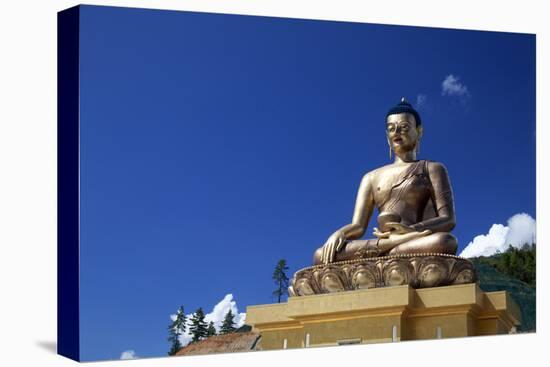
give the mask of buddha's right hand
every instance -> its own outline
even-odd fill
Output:
[[[341,250],[346,240],[344,233],[342,231],[338,230],[330,236],[322,248],[322,263],[327,264],[333,262],[335,257],[336,253]]]

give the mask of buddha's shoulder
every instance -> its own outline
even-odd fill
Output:
[[[389,172],[393,169],[395,169],[395,165],[393,164],[388,164],[383,166],[382,166],[369,171],[364,174],[363,179],[363,180],[372,181],[376,181]]]
[[[395,167],[396,166],[392,163],[379,167],[378,167],[368,172],[365,176],[375,177],[385,173]]]
[[[386,175],[394,175],[396,168],[399,170],[403,168],[403,167],[396,167],[396,165],[392,163],[376,168],[366,173],[363,178],[367,180],[376,180]],[[430,173],[446,173],[447,169],[443,163],[431,160],[421,160],[417,163],[424,164]]]
[[[428,169],[430,172],[439,173],[445,173],[447,172],[447,168],[446,167],[443,163],[435,161],[429,160],[424,160],[426,161],[426,165]]]

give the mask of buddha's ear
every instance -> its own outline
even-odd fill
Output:
[[[423,133],[423,125],[419,125],[421,126],[417,126],[418,139],[420,139],[422,137]]]

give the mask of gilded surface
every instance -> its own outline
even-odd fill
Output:
[[[365,174],[359,186],[352,222],[339,229],[330,236],[323,246],[314,253],[314,265],[338,262],[349,260],[401,254],[435,253],[455,255],[457,247],[457,239],[449,232],[455,227],[455,214],[452,188],[445,166],[439,162],[417,159],[421,139],[424,131],[418,112],[403,98],[400,103],[389,111],[386,117],[386,134],[391,156],[395,155],[394,162]],[[365,233],[375,208],[380,212],[377,221],[378,227],[374,229],[373,239],[359,240]],[[326,278],[327,287],[339,288],[341,279],[334,276],[335,272],[329,272]],[[358,282],[378,282],[371,273],[365,272],[356,276]],[[397,278],[410,276],[409,272],[397,268],[388,276],[398,282]],[[432,265],[435,271],[444,271],[445,267]]]
[[[373,343],[406,340],[445,338],[512,333],[521,323],[521,315],[518,307],[506,292],[484,292],[474,283],[416,289],[408,285],[368,289],[288,298],[288,302],[246,307],[247,323],[256,331],[261,333],[263,349],[299,348],[356,343]],[[385,259],[350,260],[341,266],[348,266],[347,272],[359,274],[365,265],[369,273],[372,265]],[[436,256],[427,254],[414,260],[406,255],[399,259],[386,259],[392,261],[388,268],[393,270],[400,260],[411,259],[411,266],[419,272],[432,264],[421,260]],[[433,260],[450,263],[457,261],[450,269],[451,273],[460,272],[460,259],[450,255],[442,255]],[[320,280],[326,274],[328,266],[308,267],[310,277]],[[380,273],[374,278],[381,281],[386,278]],[[398,279],[402,276],[393,277],[389,269],[388,278]],[[350,282],[353,277],[346,275]],[[319,271],[318,276],[312,273]],[[371,261],[363,265],[363,261]]]
[[[318,265],[300,270],[294,275],[289,288],[289,296],[303,296],[352,290],[404,285],[409,285],[414,288],[423,288],[471,283],[476,282],[476,273],[473,265],[469,260],[455,256],[446,254],[418,253],[420,254],[406,254],[351,260],[325,265]]]

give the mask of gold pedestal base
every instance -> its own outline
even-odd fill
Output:
[[[262,350],[364,343],[387,342],[405,340],[413,340],[503,334],[513,332],[520,323],[520,309],[505,291],[484,293],[476,284],[458,285],[419,289],[414,289],[408,285],[297,297],[290,297],[287,303],[260,305],[247,307],[246,323],[262,334]]]
[[[294,276],[288,289],[290,296],[303,296],[352,290],[404,285],[409,285],[414,288],[424,288],[471,283],[476,282],[476,273],[473,264],[467,259],[452,255],[435,253],[422,253],[420,254],[405,254],[352,260],[332,263],[327,265],[317,265],[299,270]]]

